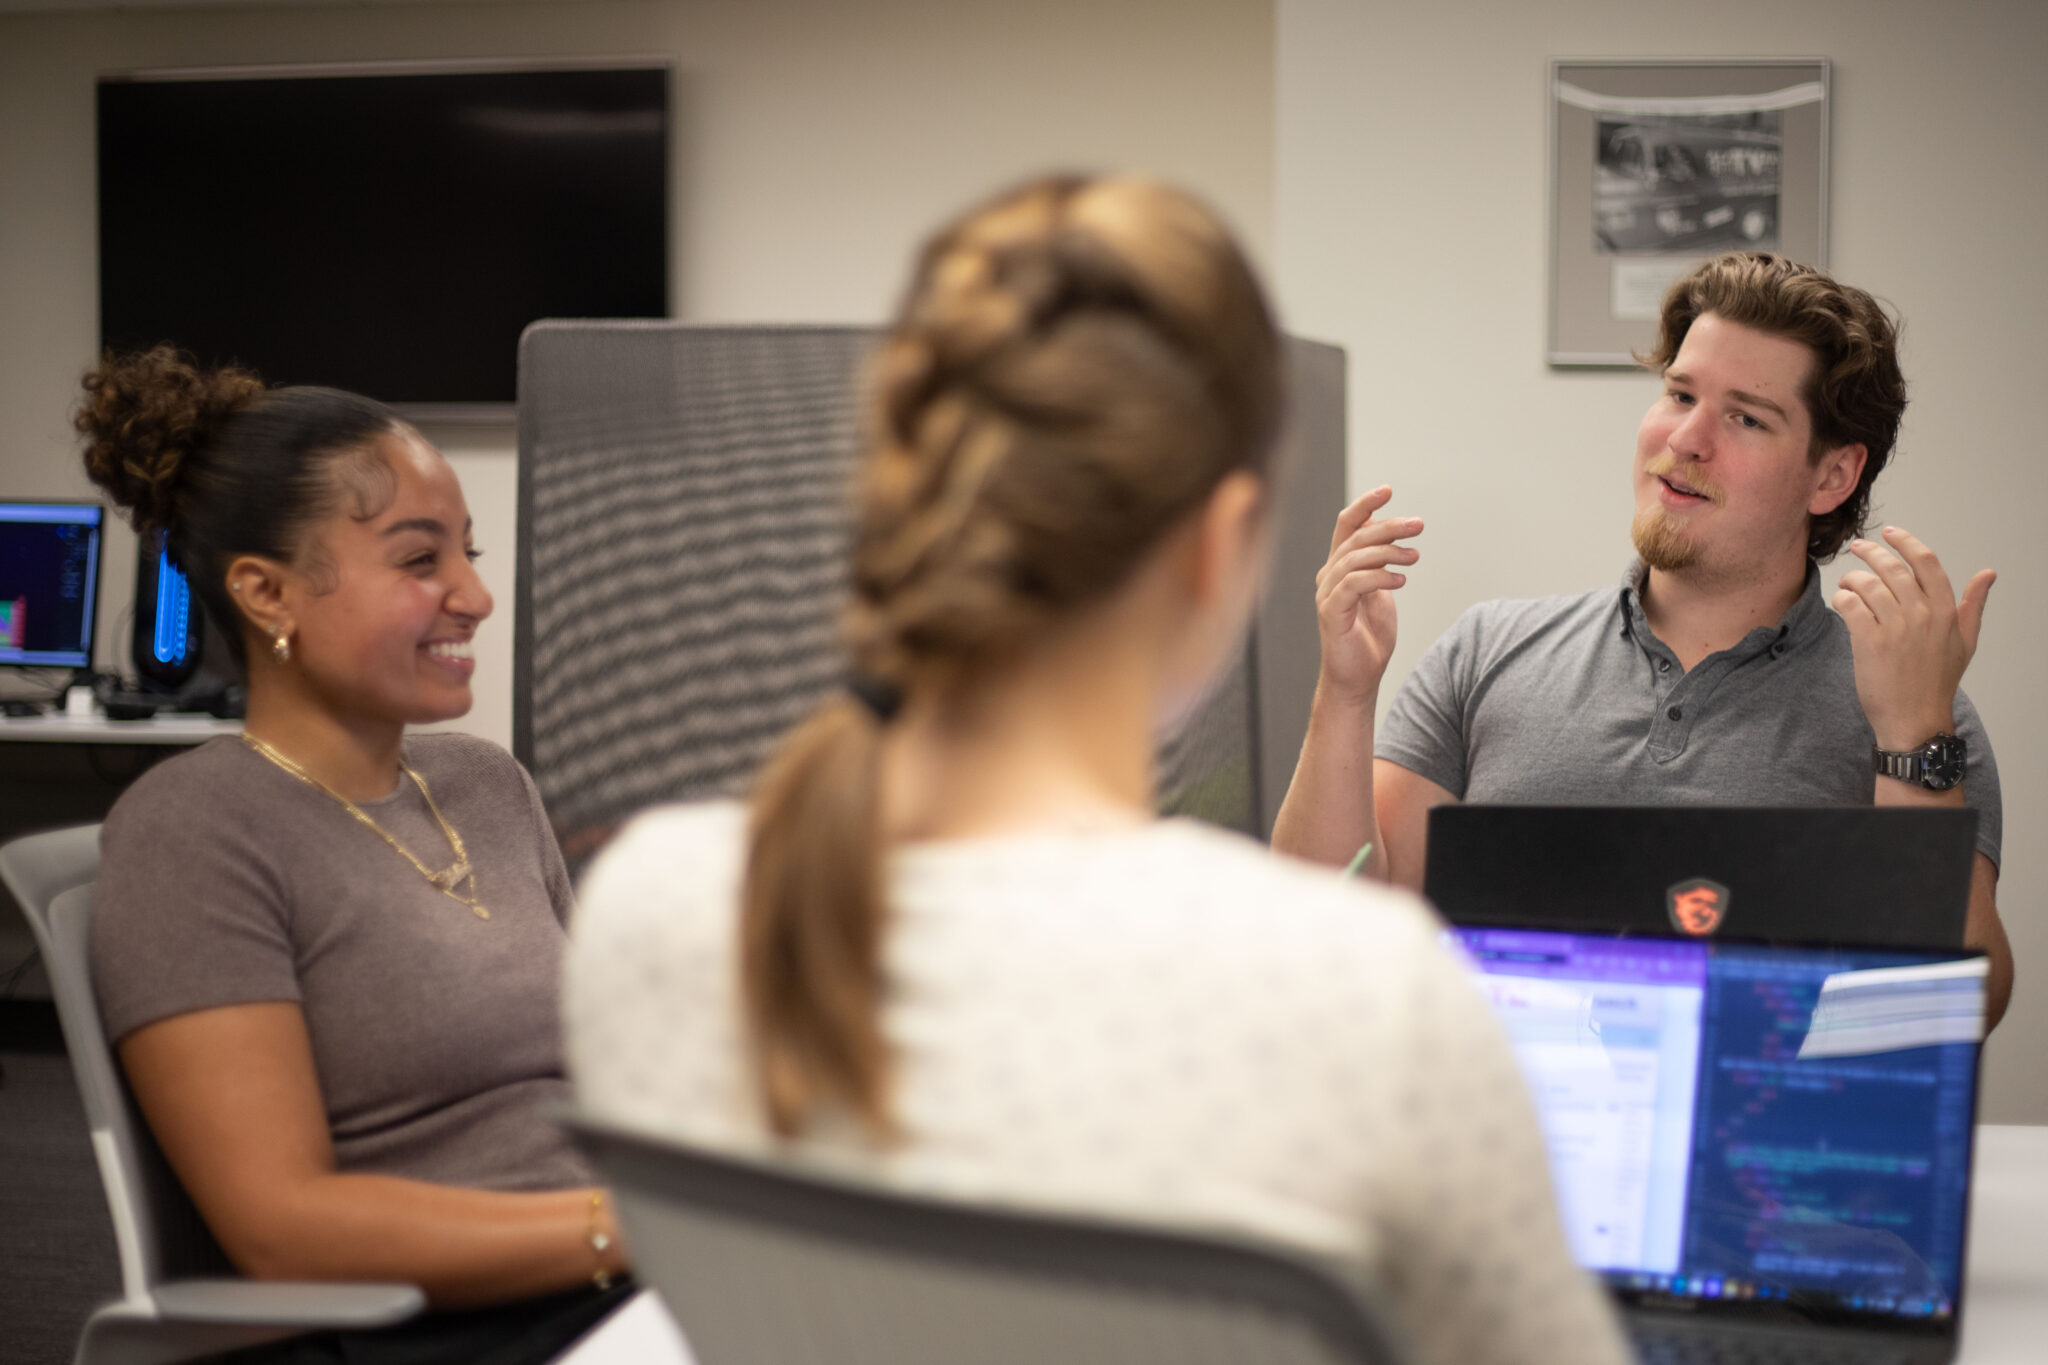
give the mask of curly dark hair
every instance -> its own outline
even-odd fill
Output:
[[[391,476],[379,461],[354,460],[382,433],[403,425],[395,415],[373,400],[337,390],[309,387],[267,388],[255,373],[235,367],[207,368],[166,344],[134,355],[108,355],[81,380],[85,395],[74,414],[74,425],[86,439],[83,457],[87,473],[146,538],[160,533],[173,561],[187,574],[204,608],[221,628],[238,660],[244,659],[243,623],[226,587],[225,569],[235,555],[252,554],[301,563],[308,531],[353,492],[362,516]]]
[[[1867,292],[1842,284],[1820,270],[1769,252],[1736,252],[1708,261],[1670,287],[1663,301],[1657,345],[1638,362],[1660,374],[1673,363],[1692,323],[1705,313],[1805,344],[1815,357],[1801,393],[1814,427],[1808,458],[1817,463],[1827,451],[1860,442],[1868,457],[1854,492],[1834,511],[1810,519],[1808,555],[1825,563],[1862,530],[1870,510],[1872,486],[1892,455],[1907,402],[1906,386],[1897,358],[1899,320]]]
[[[204,371],[169,346],[126,357],[108,356],[81,380],[86,396],[74,414],[74,425],[87,439],[83,458],[88,474],[128,516],[138,533],[167,529],[173,517],[173,496],[188,458],[214,434],[228,416],[245,407],[266,390],[262,380],[252,372],[232,367]]]

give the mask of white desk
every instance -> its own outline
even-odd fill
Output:
[[[100,714],[81,718],[57,712],[31,717],[0,716],[0,741],[86,744],[197,745],[217,736],[239,734],[244,723],[240,720],[223,720],[204,713],[160,714],[144,720],[125,721],[111,720]]]
[[[2048,1127],[1987,1125],[1979,1127],[1965,1290],[1963,1340],[1957,1365],[2039,1365],[2048,1358]],[[557,1361],[557,1365],[696,1365],[670,1315],[652,1293],[643,1292]]]
[[[1962,1348],[1957,1365],[2037,1365],[2048,1357],[2048,1126],[1984,1126],[1978,1130],[1963,1315]]]

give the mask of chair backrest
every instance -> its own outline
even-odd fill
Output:
[[[52,830],[16,838],[0,846],[0,880],[30,920],[31,928],[39,933],[39,916],[59,893],[91,882],[98,871],[100,825],[90,824]]]
[[[839,626],[851,529],[849,483],[855,465],[860,373],[880,331],[846,326],[702,326],[664,322],[537,322],[521,339],[519,387],[519,539],[515,611],[514,750],[532,773],[572,864],[601,842],[618,822],[651,802],[740,794],[782,735],[846,674]],[[1318,663],[1312,586],[1344,488],[1343,354],[1336,347],[1290,341],[1293,433],[1272,582],[1245,654],[1206,703],[1160,749],[1161,806],[1261,835],[1269,831],[1304,731]]]
[[[105,1035],[90,974],[89,941],[93,875],[98,871],[98,825],[27,836],[0,847],[0,874],[20,904],[42,954],[88,1124],[114,1228],[126,1299],[141,1299],[167,1280],[235,1273],[155,1143],[127,1087]]]
[[[939,1365],[971,1360],[981,1365],[1232,1365],[1395,1365],[1404,1358],[1398,1332],[1367,1283],[1293,1252],[1250,1242],[907,1196],[805,1172],[709,1153],[587,1120],[569,1119],[568,1129],[594,1158],[613,1191],[639,1276],[663,1295],[701,1365]]]

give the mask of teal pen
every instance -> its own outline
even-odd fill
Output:
[[[1349,878],[1357,876],[1363,869],[1375,845],[1368,841],[1357,852],[1341,873],[1342,877]]]

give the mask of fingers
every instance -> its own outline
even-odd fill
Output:
[[[1394,493],[1390,486],[1383,485],[1362,495],[1340,512],[1331,540],[1331,554],[1335,554],[1344,541],[1369,521],[1373,514],[1386,505]]]
[[[1329,619],[1341,625],[1348,625],[1362,600],[1373,592],[1397,590],[1406,583],[1405,575],[1390,569],[1361,569],[1332,580],[1320,596],[1320,611]]]
[[[1378,570],[1397,564],[1413,564],[1419,560],[1419,551],[1411,547],[1392,544],[1368,544],[1339,554],[1326,564],[1318,575],[1319,587],[1361,570]]]
[[[1892,619],[1899,613],[1899,604],[1888,586],[1871,571],[1853,570],[1843,574],[1832,600],[1836,610],[1854,625],[1850,609],[1854,609],[1870,620],[1881,621]]]
[[[1856,571],[1843,575],[1842,586],[1851,587],[1869,604],[1880,619],[1888,619],[1893,604],[1916,607],[1923,604],[1937,612],[1957,601],[1951,579],[1930,547],[1902,527],[1888,526],[1882,529],[1883,543],[1857,538],[1846,547],[1869,567],[1870,572]],[[1972,587],[1983,578],[1985,595],[1995,574],[1987,569],[1971,580]],[[1977,620],[1981,621],[1982,596],[1976,605]]]
[[[1386,544],[1419,535],[1424,527],[1423,519],[1416,517],[1382,519],[1370,521],[1352,532],[1345,540],[1333,548],[1330,559],[1333,563],[1347,553],[1369,546]]]
[[[1834,608],[1854,635],[1875,623],[1876,618],[1863,598],[1848,581],[1850,576],[1846,575],[1830,600]]]
[[[1996,571],[1985,569],[1974,575],[1966,586],[1958,612],[1958,626],[1969,654],[1973,656],[1976,650],[1985,609],[1991,588],[1996,579]]]
[[[1900,604],[1914,602],[1924,595],[1910,566],[1886,545],[1860,538],[1850,542],[1847,549],[1868,566],[1869,572],[1856,570],[1844,575],[1842,582],[1846,587],[1852,578],[1857,580],[1856,589],[1872,607],[1879,619],[1889,619]]]
[[[1918,538],[1901,527],[1885,526],[1881,533],[1885,541],[1910,567],[1913,576],[1923,591],[1933,600],[1944,604],[1956,601],[1951,581],[1933,551]]]

